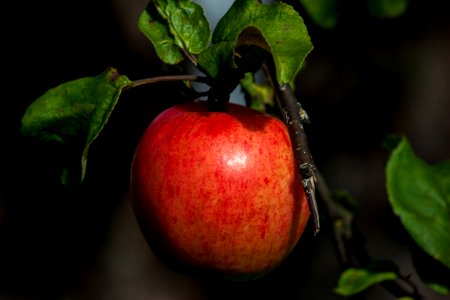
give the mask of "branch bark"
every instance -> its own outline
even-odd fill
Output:
[[[276,101],[285,123],[288,127],[291,139],[293,143],[293,148],[305,191],[314,226],[314,235],[318,234],[320,230],[320,222],[318,209],[316,199],[316,190],[315,186],[316,182],[316,167],[309,149],[307,138],[303,124],[305,122],[309,122],[309,118],[296,98],[289,84],[280,85],[277,80],[275,70],[273,63],[267,65],[266,73],[268,73],[271,83],[274,88],[276,97]]]

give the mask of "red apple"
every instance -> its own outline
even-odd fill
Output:
[[[284,123],[274,117],[239,105],[229,104],[227,112],[208,112],[206,103],[196,102],[169,108],[156,117],[146,130],[136,150],[132,165],[131,184],[132,203],[140,227],[152,250],[167,266],[185,271],[211,272],[239,280],[253,279],[265,274],[281,263],[292,250],[304,230],[310,213],[295,161],[287,128]]]

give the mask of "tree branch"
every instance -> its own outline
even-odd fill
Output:
[[[274,88],[276,96],[276,101],[285,123],[288,127],[291,139],[293,143],[293,147],[306,195],[314,226],[314,234],[316,235],[320,230],[320,222],[315,193],[316,173],[316,168],[310,152],[303,124],[305,122],[309,122],[307,115],[293,93],[291,87],[287,84],[280,85],[277,80],[275,69],[272,62],[272,64],[267,65],[266,74],[268,72],[271,83]]]
[[[195,81],[208,84],[210,83],[210,79],[206,77],[202,77],[194,75],[168,75],[166,76],[158,76],[149,78],[141,79],[133,81],[129,84],[124,87],[123,90],[125,90],[139,86],[147,84],[158,83],[158,82],[179,81]]]
[[[365,246],[365,240],[360,230],[356,227],[353,213],[340,205],[333,199],[330,191],[322,175],[318,172],[316,172],[318,185],[317,185],[320,203],[326,217],[325,228],[331,234],[333,245],[335,249],[341,269],[344,270],[350,267],[366,267],[374,261],[368,252]],[[389,281],[381,282],[380,285],[388,292],[396,297],[408,296],[414,299],[420,299],[424,298],[420,294],[415,284],[406,276],[399,274],[399,280],[395,281]],[[401,281],[409,287],[409,291],[397,281]]]
[[[336,252],[339,264],[342,270],[346,269],[352,265],[348,251],[348,246],[346,241],[350,240],[352,237],[352,226],[354,218],[353,214],[336,203],[332,198],[331,192],[328,187],[323,177],[318,170],[316,174],[317,182],[317,188],[321,207],[326,218],[325,226],[332,239],[332,242]]]

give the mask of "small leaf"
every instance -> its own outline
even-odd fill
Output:
[[[138,23],[139,28],[152,43],[158,56],[164,63],[171,64],[176,64],[182,61],[184,58],[183,54],[177,45],[176,45],[167,25],[166,25],[164,20],[157,14],[156,10],[151,7],[152,3],[150,3],[140,16]]]
[[[197,54],[205,49],[210,41],[211,35],[210,26],[208,21],[204,14],[203,8],[199,5],[189,0],[154,0],[158,11],[163,18],[167,21],[171,32],[174,36],[175,42],[179,47],[184,49],[193,54]]]
[[[338,204],[342,207],[351,212],[354,213],[358,210],[360,206],[356,199],[355,199],[345,190],[335,190],[331,192],[331,198]]]
[[[337,8],[338,0],[299,0],[311,18],[312,21],[318,25],[326,29],[331,29],[336,25],[338,18]]]
[[[448,285],[444,285],[440,283],[433,282],[429,282],[428,284],[427,282],[427,286],[431,289],[440,294],[447,295],[450,293],[450,289]]]
[[[223,41],[212,45],[199,54],[198,61],[199,65],[203,67],[208,73],[211,77],[215,78],[219,78],[229,70],[238,68],[233,59],[234,42],[230,41]]]
[[[201,6],[188,0],[152,0],[147,6],[140,16],[138,23],[139,29],[147,36],[154,46],[159,58],[164,62],[170,64],[177,64],[183,60],[183,48],[187,53],[197,54],[204,50],[208,45],[210,40],[210,26]]]
[[[386,262],[375,262],[366,268],[349,268],[342,273],[339,279],[337,287],[333,290],[338,294],[344,296],[348,296],[356,294],[368,288],[373,285],[389,280],[394,280],[398,278],[397,272],[397,268],[392,263]]]
[[[256,83],[254,77],[253,73],[246,73],[244,78],[241,81],[241,86],[244,91],[245,95],[248,99],[250,103],[250,107],[256,110],[266,112],[268,107],[274,107],[274,92],[272,88],[268,85],[260,84]]]
[[[381,18],[395,18],[401,16],[407,9],[409,4],[409,0],[368,0],[368,5],[369,11],[373,16]]]
[[[394,212],[400,219],[404,227],[419,246],[432,257],[450,268],[450,162],[443,162],[432,166],[428,165],[414,154],[406,138],[404,138],[393,151],[386,166],[387,186],[388,197]]]
[[[255,51],[254,47],[259,48],[261,58],[266,51],[271,54],[275,63],[278,81],[282,84],[291,83],[300,69],[306,57],[313,48],[302,18],[292,7],[284,3],[278,2],[266,5],[257,0],[236,0],[231,7],[218,23],[213,35],[211,48],[201,53],[199,59],[199,64],[213,77],[220,77],[221,73],[225,73],[230,66],[241,66],[242,63],[235,62],[249,50]],[[241,53],[237,51],[244,46],[252,46]],[[250,71],[247,66],[243,72]],[[240,59],[245,62],[252,59]],[[261,65],[252,67],[253,69]]]
[[[127,77],[119,74],[115,69],[111,68],[97,76],[83,78],[64,83],[49,90],[31,104],[27,109],[22,119],[22,134],[35,137],[45,141],[51,141],[63,144],[71,148],[82,149],[78,152],[81,158],[79,183],[83,180],[85,173],[89,147],[104,127],[117,102],[123,87],[131,82]],[[63,180],[69,176],[65,171],[63,175]]]

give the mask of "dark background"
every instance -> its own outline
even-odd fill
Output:
[[[99,74],[108,67],[114,67],[131,79],[150,77],[166,71],[156,58],[150,44],[136,29],[137,18],[147,1],[94,1],[80,0],[75,2],[53,1],[8,2],[2,5],[2,38],[1,154],[0,217],[0,299],[246,299],[250,297],[266,299],[340,299],[331,292],[340,272],[329,238],[323,234],[315,238],[307,231],[294,251],[284,264],[259,281],[243,284],[207,279],[190,278],[170,271],[156,261],[139,232],[128,201],[129,168],[135,146],[145,127],[158,112],[177,101],[176,88],[169,84],[138,88],[123,94],[105,130],[91,148],[86,180],[81,190],[72,193],[59,186],[60,168],[66,158],[58,147],[20,136],[20,120],[27,106],[48,89],[66,81]],[[369,15],[364,1],[341,1],[339,23],[333,31],[319,28],[302,12],[315,48],[308,58],[306,68],[299,74],[296,93],[313,122],[306,128],[313,156],[332,189],[346,189],[361,204],[357,220],[367,240],[367,247],[374,258],[394,260],[432,299],[444,299],[422,286],[411,264],[406,238],[389,208],[384,189],[384,166],[389,153],[380,145],[388,133],[406,133],[417,154],[431,164],[450,157],[450,23],[444,1],[411,1],[407,12],[397,19],[379,19]],[[370,288],[364,299],[392,299],[381,287]]]

